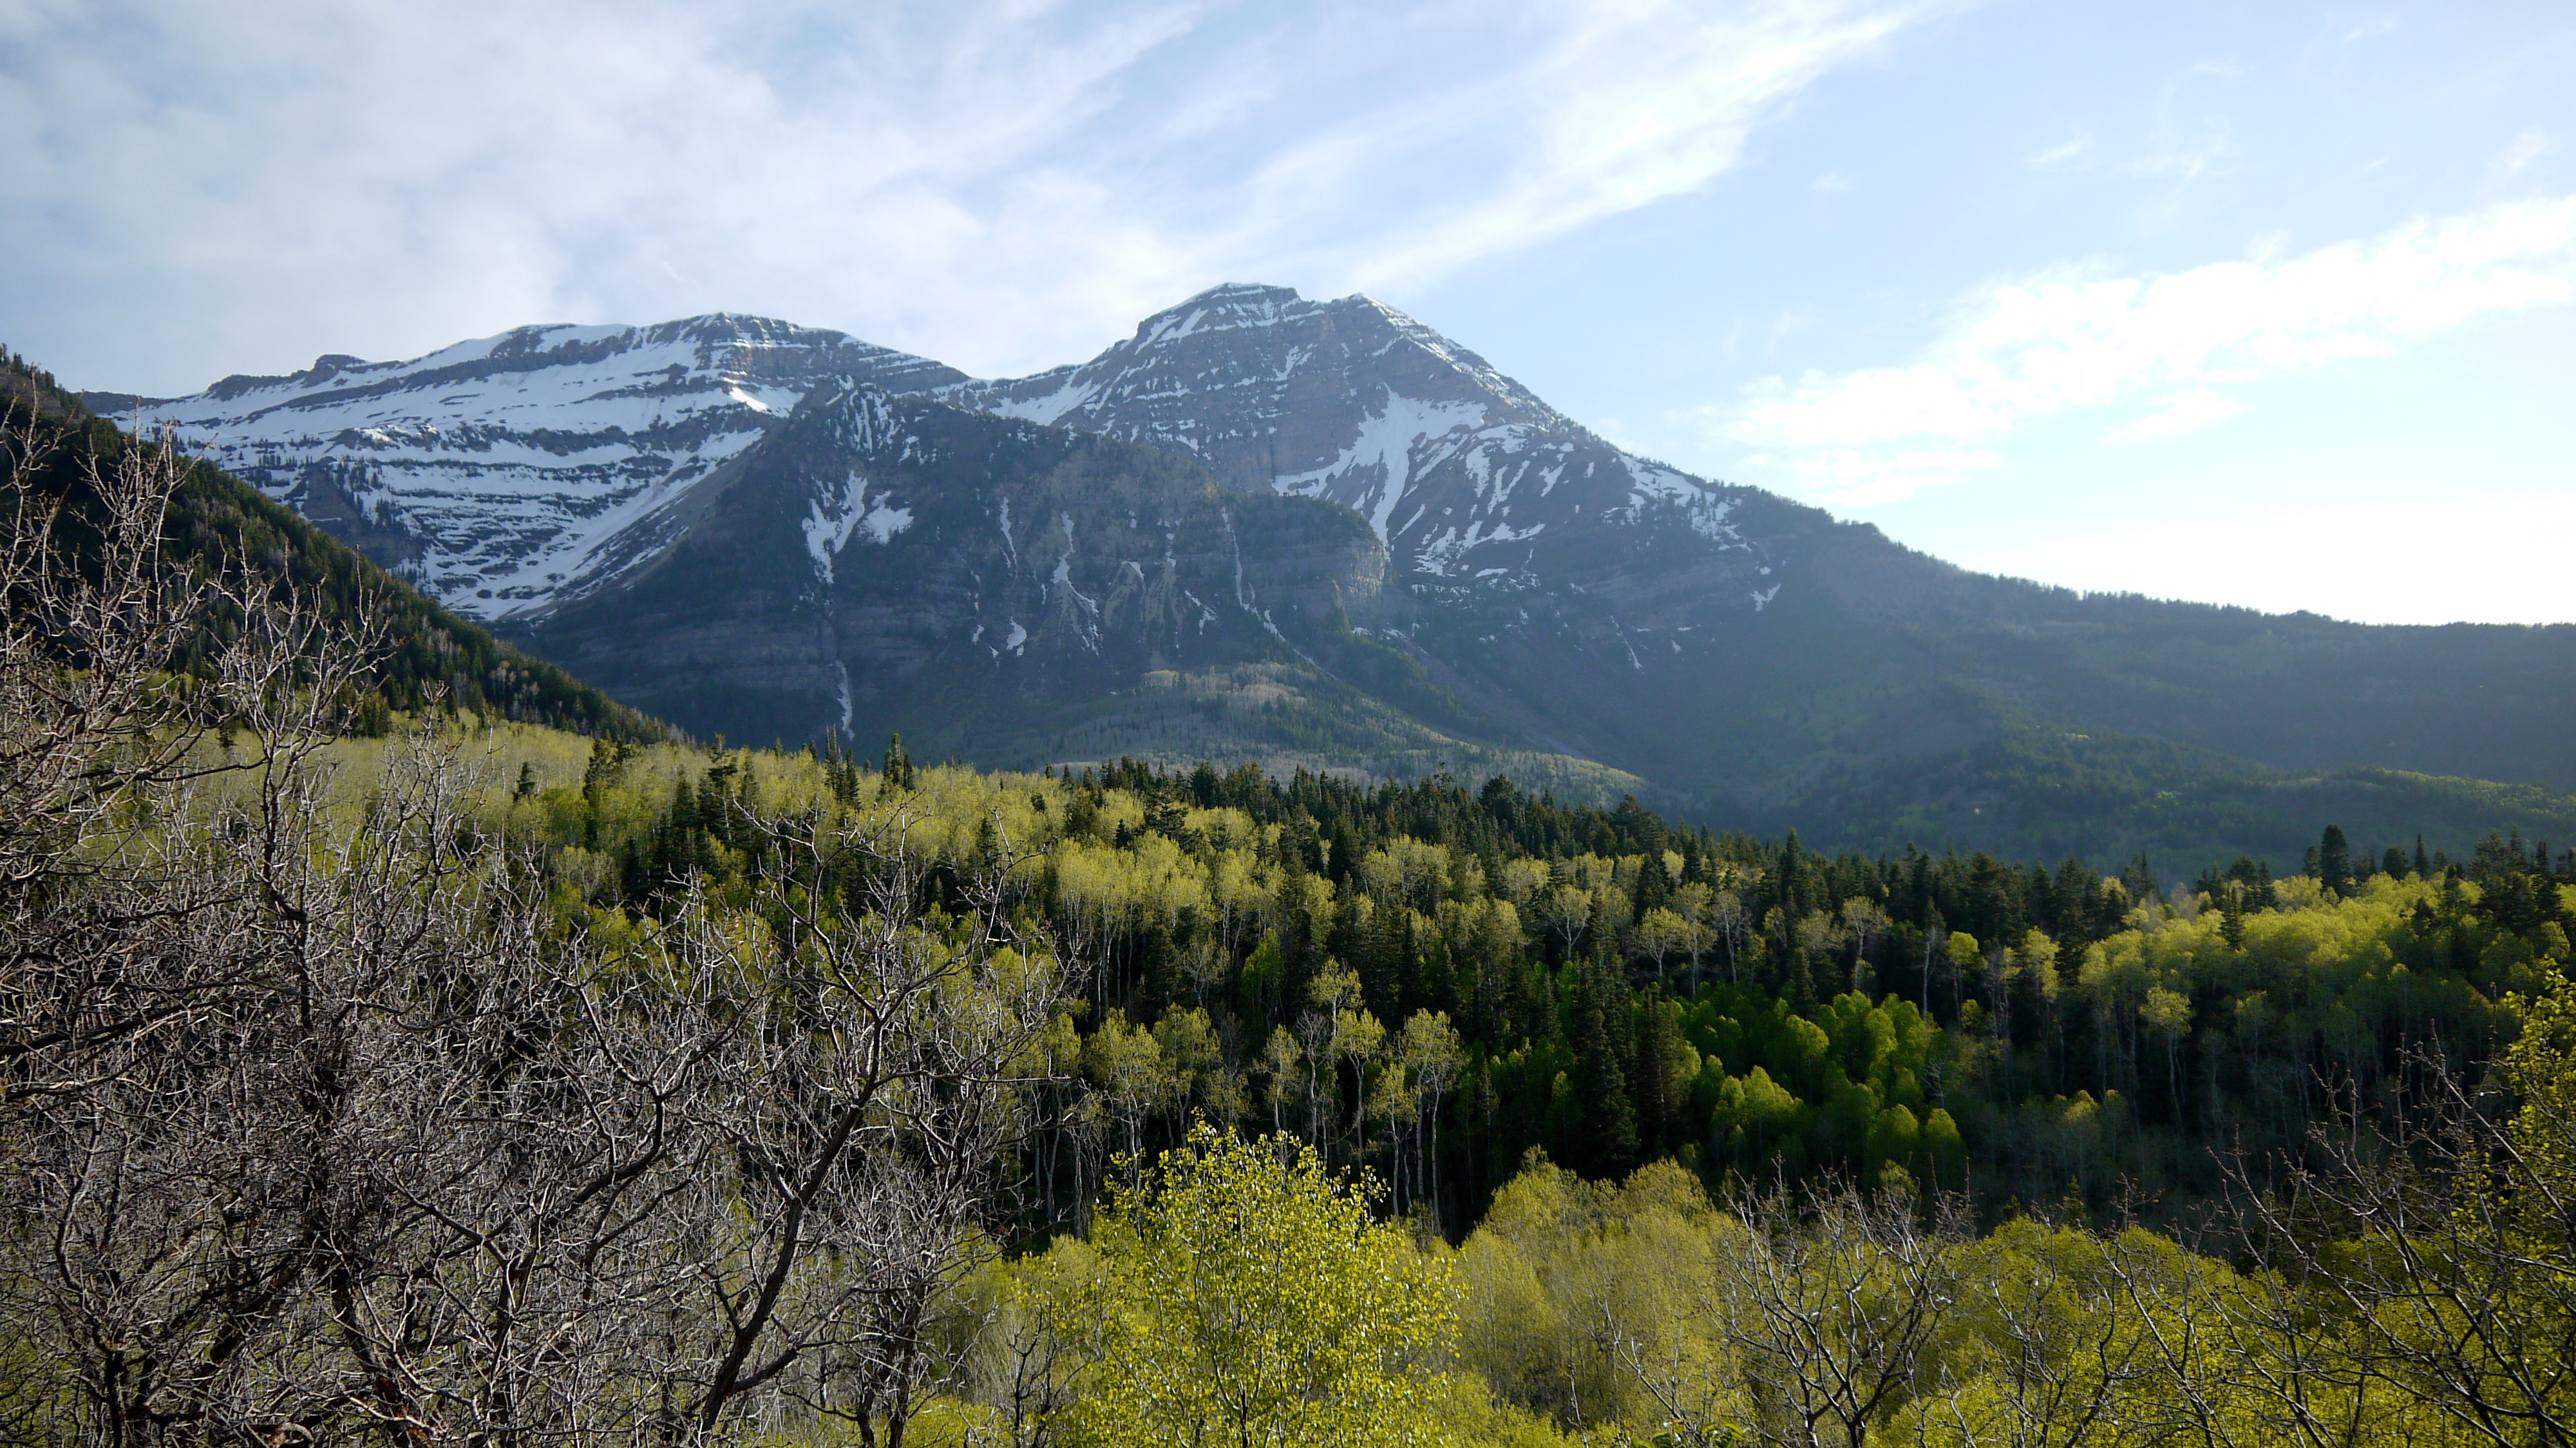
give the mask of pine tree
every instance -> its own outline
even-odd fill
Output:
[[[1639,1142],[1637,1114],[1616,1041],[1611,1035],[1611,984],[1597,963],[1575,965],[1581,973],[1577,989],[1576,1077],[1586,1138],[1582,1146],[1593,1176],[1620,1177],[1636,1165]],[[1628,1003],[1622,998],[1615,1006],[1624,1012]]]
[[[2317,877],[2328,892],[2347,897],[2353,893],[2353,878],[2348,840],[2341,827],[2330,824],[2324,829],[2317,852]]]
[[[884,768],[880,788],[881,797],[896,789],[912,789],[916,783],[916,769],[908,754],[899,733],[892,736],[884,758]]]
[[[1647,850],[1638,872],[1634,896],[1635,916],[1641,920],[1650,910],[1663,906],[1671,895],[1671,882],[1660,848]]]
[[[2158,881],[2148,856],[2142,851],[2122,870],[2121,879],[2133,901],[2145,902],[2159,894]]]

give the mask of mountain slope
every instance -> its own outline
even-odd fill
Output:
[[[1484,728],[1397,653],[1347,628],[1346,609],[1367,606],[1386,588],[1386,553],[1348,510],[1304,498],[1228,488],[1189,462],[1111,439],[975,413],[865,383],[822,383],[767,439],[709,478],[671,515],[675,542],[608,591],[559,601],[499,626],[639,705],[736,738],[878,737],[901,731],[926,758],[953,754],[1022,768],[1071,758],[1245,756],[1388,773],[1480,764],[1603,794],[1643,787],[1641,781],[1580,762],[1476,747]]]
[[[1570,422],[1467,350],[1366,297],[1316,304],[1279,288],[1226,286],[1158,314],[1091,362],[1015,381],[958,383],[941,394],[998,412],[1076,425],[1199,459],[1236,484],[1325,496],[1362,511],[1387,541],[1402,592],[1418,602],[1401,641],[1459,693],[1561,745],[1745,807],[1812,802],[1816,779],[1879,767],[1901,780],[1924,758],[2000,734],[1986,698],[2078,729],[2160,737],[2292,771],[2366,764],[2576,787],[2576,755],[2552,721],[2576,705],[2576,627],[2394,629],[2066,591],[1967,573],[1758,490],[1708,484],[1619,451]]]
[[[1668,512],[1732,552],[1759,552],[1729,517],[1758,494],[1710,484],[1622,453],[1575,424],[1465,348],[1366,296],[1314,303],[1285,288],[1234,284],[1212,289],[1141,323],[1135,335],[1086,363],[1012,381],[955,383],[939,394],[964,406],[1126,438],[1190,455],[1229,485],[1340,502],[1367,517],[1401,569],[1435,578],[1520,586],[1575,562],[1564,543],[1591,519]]]

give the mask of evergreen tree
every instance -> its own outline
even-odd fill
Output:
[[[892,735],[884,757],[880,793],[881,797],[893,790],[915,788],[917,780],[916,770],[899,734]]]
[[[1641,920],[1648,911],[1663,906],[1670,897],[1672,883],[1660,849],[1650,849],[1644,854],[1639,867],[1634,895],[1635,916]]]
[[[1577,1145],[1590,1175],[1620,1177],[1635,1167],[1639,1146],[1639,1123],[1629,1085],[1611,1029],[1613,989],[1621,998],[1614,1009],[1626,1015],[1625,989],[1614,985],[1597,963],[1579,963],[1576,1008],[1576,1086],[1585,1140]]]
[[[2316,854],[2316,876],[2326,890],[2339,896],[2350,896],[2353,892],[2353,874],[2347,837],[2339,826],[2329,824],[2325,827]]]

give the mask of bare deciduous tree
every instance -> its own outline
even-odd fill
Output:
[[[1962,1235],[1962,1203],[1936,1197],[1933,1226],[1919,1224],[1911,1201],[1841,1189],[1799,1197],[1784,1189],[1741,1193],[1731,1204],[1731,1218],[1748,1230],[1709,1260],[1709,1280],[1700,1285],[1701,1307],[1718,1352],[1700,1356],[1628,1346],[1620,1354],[1665,1414],[1677,1441],[1697,1447],[1737,1442],[1745,1430],[1759,1443],[1787,1448],[1856,1448],[1920,1387],[1927,1353],[1958,1308],[1956,1246]],[[1745,1410],[1741,1425],[1715,1415],[1716,1405],[1740,1401]],[[1720,1369],[1736,1377],[1732,1384],[1709,1381]]]
[[[2375,1390],[2438,1416],[2463,1443],[2576,1444],[2576,1152],[2576,995],[2562,981],[2552,994],[2525,1006],[2521,1038],[2505,1051],[2493,1086],[2473,1086],[2437,1056],[2414,1062],[2422,1099],[2381,1134],[2354,1108],[2312,1133],[2305,1158],[2276,1185],[2262,1183],[2246,1161],[2236,1162],[2240,1230],[2298,1290],[2250,1296],[2238,1306],[2245,1327],[2273,1341],[2279,1366],[2254,1386],[2313,1442],[2327,1439],[2337,1423],[2332,1409]]]

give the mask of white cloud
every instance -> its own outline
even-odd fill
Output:
[[[1824,502],[1853,506],[1890,501],[1993,465],[2015,434],[2046,419],[2093,410],[2143,412],[2113,427],[2105,440],[2131,444],[2218,422],[2240,408],[2226,389],[2351,359],[2391,355],[2409,342],[2476,317],[2576,302],[2576,197],[2510,203],[2442,219],[2419,219],[2382,235],[2284,258],[2276,253],[2168,274],[2113,276],[2085,266],[1990,283],[1966,297],[1920,359],[1907,365],[1759,380],[1736,403],[1702,410],[1698,421],[1743,453],[1752,475]]]
[[[2115,430],[2107,436],[2115,444],[2134,444],[2197,430],[2236,415],[2244,410],[2240,403],[2204,387],[2190,389],[2167,398],[2157,412]]]
[[[2236,605],[2272,612],[2311,610],[2361,623],[2428,625],[2459,622],[2529,624],[2567,621],[2563,539],[2576,533],[2576,496],[2484,496],[2469,507],[2450,497],[2437,503],[2340,502],[2333,508],[2247,509],[2231,514],[2224,528],[2199,519],[2164,521],[2127,515],[2115,526],[1983,550],[1972,547],[1953,560],[1973,568],[2083,589]],[[2472,573],[2449,573],[2426,560],[2476,559]]]
[[[765,311],[1002,373],[1084,356],[1155,308],[1220,279],[1279,280],[1321,291],[1411,285],[1698,187],[1738,163],[1747,137],[1822,73],[1867,56],[1941,6],[1932,0],[1761,0],[1716,17],[1686,0],[1305,1],[1297,6],[1165,0],[1092,9],[1026,0],[917,0],[859,7],[795,0],[750,10],[673,0],[563,0],[540,11],[498,1],[280,0],[252,7],[207,0],[20,0],[0,11],[0,192],[16,268],[46,284],[0,289],[0,332],[83,384],[180,391],[225,370],[296,367],[324,349],[399,356],[532,320],[643,321],[719,308]]]
[[[1381,161],[1384,154],[1503,151],[1491,183],[1469,197],[1418,207],[1344,264],[1349,285],[1365,288],[1417,283],[1473,260],[1561,236],[1604,217],[1695,190],[1736,165],[1748,136],[1822,74],[1869,55],[1911,25],[1952,6],[1913,0],[1875,6],[1811,0],[1748,6],[1728,15],[1672,0],[1631,0],[1579,10],[1576,24],[1554,17],[1531,57],[1463,85],[1443,87],[1317,139],[1282,156],[1269,180]],[[1301,197],[1267,209],[1274,216],[1302,206]]]

